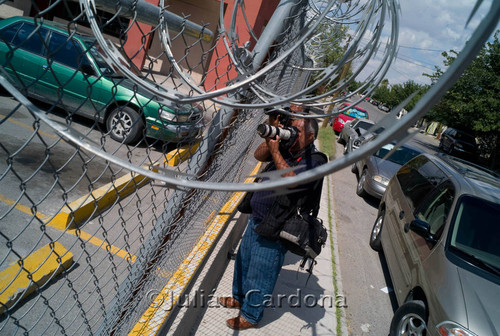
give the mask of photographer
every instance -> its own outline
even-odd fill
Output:
[[[264,299],[269,297],[272,293],[284,261],[284,257],[287,250],[278,239],[279,233],[285,221],[293,216],[298,210],[306,212],[315,206],[321,192],[322,178],[293,188],[298,191],[284,195],[273,196],[273,191],[265,191],[255,192],[251,198],[251,214],[236,257],[233,279],[233,297],[220,297],[219,303],[225,307],[242,309],[237,317],[227,320],[227,324],[231,329],[241,330],[255,327],[262,318],[265,306]],[[269,115],[269,125],[292,130],[293,136],[284,143],[280,141],[279,135],[274,138],[265,137],[265,142],[259,145],[254,154],[255,159],[264,162],[270,162],[264,171],[283,170],[297,165],[297,170],[284,173],[283,177],[294,176],[306,170],[314,168],[326,162],[324,154],[319,155],[313,143],[318,134],[318,124],[316,120],[299,118],[286,121],[287,125],[280,124],[279,115]],[[297,105],[291,105],[291,112],[302,112],[302,107]]]

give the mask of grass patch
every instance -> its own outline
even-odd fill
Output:
[[[328,156],[329,160],[333,160],[336,153],[336,135],[331,127],[326,127],[324,128],[320,127],[318,135],[318,138],[320,150]],[[335,223],[332,214],[334,210],[332,202],[328,202],[328,224],[330,231],[329,237],[331,249],[332,275],[332,280],[334,288],[334,292],[335,298],[339,298],[340,296],[337,279],[338,278],[333,239],[332,234],[337,231],[334,227]],[[341,336],[342,330],[342,310],[336,303],[336,318],[337,322],[336,334]],[[330,192],[330,188],[327,188],[328,199],[331,200],[333,196]],[[330,185],[330,176],[326,176],[327,184]]]
[[[337,267],[335,259],[335,251],[333,239],[332,234],[337,231],[332,225],[336,225],[332,216],[333,211],[332,202],[328,202],[328,224],[330,231],[329,237],[331,250],[332,274],[332,280],[334,287],[334,294],[336,299],[340,297],[337,279],[338,279]],[[336,329],[337,335],[342,335],[342,312],[336,300]],[[330,192],[330,188],[327,188],[328,198],[330,201],[333,196]],[[331,183],[330,176],[326,176],[328,185]]]
[[[319,143],[320,151],[326,154],[331,161],[334,157],[336,152],[336,136],[331,127],[321,127],[319,128],[318,139]]]

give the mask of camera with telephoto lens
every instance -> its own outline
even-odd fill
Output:
[[[284,128],[273,126],[266,124],[260,124],[257,128],[257,132],[261,137],[265,138],[276,139],[276,136],[279,136],[280,140],[280,149],[285,150],[289,149],[295,142],[298,136],[298,129],[293,126],[286,127]]]
[[[287,106],[283,109],[264,109],[265,114],[278,117],[278,122],[284,127],[278,127],[267,124],[259,124],[257,128],[257,133],[263,138],[276,139],[276,136],[279,136],[280,140],[280,150],[288,150],[295,142],[298,136],[298,129],[295,127],[290,125],[292,119],[290,115],[286,114],[280,113],[279,112],[284,110],[289,111],[291,110]]]

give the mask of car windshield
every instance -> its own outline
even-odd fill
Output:
[[[450,246],[461,252],[470,259],[471,258],[482,266],[485,264],[493,268],[493,273],[499,274],[500,270],[500,223],[497,218],[500,218],[500,204],[490,202],[476,197],[469,196],[465,196],[461,198],[455,218],[450,244]]]
[[[359,128],[366,130],[368,130],[371,126],[372,128],[373,124],[365,121],[364,121],[361,120],[356,123],[356,127]]]
[[[94,59],[96,62],[98,67],[102,74],[107,75],[113,77],[124,77],[124,75],[116,68],[114,66],[112,67],[106,63],[105,58],[105,54],[102,49],[96,41],[90,40],[86,40],[85,43]],[[125,55],[122,50],[119,50],[120,58],[121,63],[125,65],[136,75],[142,77],[142,75],[138,68],[134,66],[132,62],[124,61],[127,59]],[[107,41],[108,45],[114,50],[118,50],[112,43],[111,41]]]
[[[475,144],[475,138],[469,134],[461,132],[457,132],[456,137],[459,140],[466,142]]]
[[[394,151],[386,160],[392,162],[396,163],[400,165],[403,165],[421,153],[408,147],[401,146]],[[374,155],[374,156],[382,159],[394,148],[394,144],[387,144],[378,150]]]
[[[356,118],[364,119],[368,119],[368,115],[366,112],[356,109],[358,108],[353,107],[343,112],[343,114]]]

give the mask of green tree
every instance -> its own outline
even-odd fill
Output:
[[[387,104],[387,102],[391,100],[390,95],[391,97],[391,91],[389,87],[388,86],[380,85],[375,90],[372,96],[372,98],[376,100],[385,104]]]
[[[354,80],[352,81],[351,81],[348,87],[348,90],[352,92],[356,90],[364,84],[362,82],[358,82]]]
[[[448,126],[473,131],[480,140],[482,156],[488,159],[491,167],[495,167],[500,147],[500,101],[499,97],[500,89],[500,44],[497,31],[494,36],[493,40],[485,45],[471,64],[465,71],[455,84],[435,106],[428,115],[429,119],[438,121]],[[457,53],[452,50],[448,52],[442,52],[445,66],[449,66],[457,57]],[[444,72],[437,66],[435,72],[427,76],[435,83]]]
[[[327,22],[319,25],[316,29],[314,36],[305,47],[309,55],[314,61],[315,67],[322,68],[338,63],[343,56],[348,43],[345,42],[347,34],[347,26],[338,24],[332,25]],[[338,76],[334,81],[330,81],[326,83],[317,90],[314,94],[320,94],[330,90],[340,81]],[[322,72],[317,72],[310,78],[309,85],[319,80]]]
[[[408,110],[411,110],[420,97],[425,93],[428,87],[423,85],[418,84],[411,80],[408,81],[402,84],[396,84],[389,87],[389,83],[387,79],[384,79],[374,92],[373,97],[375,100],[380,101],[389,106],[394,107],[398,105],[402,102],[413,93],[417,91],[417,94],[408,104],[405,108]]]

